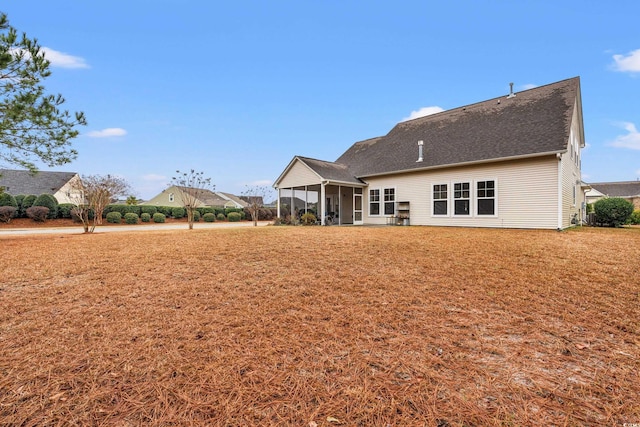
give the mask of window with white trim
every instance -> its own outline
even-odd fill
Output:
[[[170,193],[169,196],[169,202],[174,202],[174,193]]]
[[[395,188],[384,188],[384,215],[395,215]]]
[[[454,215],[461,216],[466,216],[470,215],[470,182],[465,182],[461,183],[453,183],[454,189],[453,193],[454,207]]]
[[[372,215],[380,215],[380,190],[378,189],[370,189],[369,192],[369,214]]]
[[[488,215],[495,215],[496,186],[494,180],[488,180],[486,181],[478,181],[476,185],[477,191],[477,197],[476,201],[477,205],[477,216]]]
[[[448,184],[433,184],[433,208],[432,215],[444,216],[448,215]]]

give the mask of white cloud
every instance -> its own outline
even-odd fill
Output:
[[[444,111],[444,109],[438,106],[431,106],[427,107],[423,107],[418,110],[412,111],[409,116],[401,120],[401,122],[418,118],[438,113]]]
[[[538,87],[538,85],[529,83],[521,86],[522,90],[527,90],[532,89]]]
[[[636,174],[639,178],[640,176],[640,170],[639,168],[636,172]]]
[[[45,54],[45,58],[50,62],[52,66],[56,67],[73,69],[78,68],[89,68],[89,66],[86,62],[84,58],[79,57],[70,55],[47,47],[43,47],[42,50]]]
[[[106,129],[95,131],[87,132],[86,136],[94,138],[118,137],[126,135],[127,131],[121,128],[106,128]]]
[[[640,150],[640,133],[636,128],[635,124],[627,122],[625,122],[620,125],[628,132],[626,135],[621,135],[617,137],[611,144],[612,146],[637,150]]]
[[[640,49],[639,49],[629,53],[627,56],[618,54],[612,56],[614,60],[613,68],[615,71],[628,72],[640,72]]]

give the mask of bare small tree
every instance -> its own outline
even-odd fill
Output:
[[[116,200],[118,196],[122,196],[130,192],[129,185],[124,179],[110,175],[91,175],[80,178],[82,180],[75,181],[70,195],[74,203],[73,213],[78,216],[83,224],[84,232],[91,233],[95,230],[96,225],[102,224],[102,215],[106,206]],[[93,219],[90,218],[90,212],[93,212]]]
[[[211,184],[211,178],[205,178],[203,172],[197,172],[192,169],[188,172],[184,172],[176,171],[177,176],[172,177],[172,184],[179,188],[179,196],[186,211],[189,229],[193,229],[194,219],[194,211],[202,204],[201,199],[206,192],[211,191],[216,187]]]
[[[255,227],[257,226],[257,222],[259,218],[259,213],[260,209],[264,207],[264,200],[268,193],[269,193],[269,189],[265,186],[253,185],[247,185],[245,191],[241,195],[243,200],[247,202],[248,204],[247,208],[252,218]]]

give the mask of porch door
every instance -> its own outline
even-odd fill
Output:
[[[353,225],[363,225],[363,192],[362,188],[354,188],[353,195]]]

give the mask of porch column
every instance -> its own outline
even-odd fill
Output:
[[[308,187],[309,186],[305,185],[305,214],[307,213],[308,209]]]
[[[280,200],[281,194],[280,189],[278,186],[277,193],[277,218],[279,219],[281,218],[280,209],[281,208],[280,204]]]
[[[342,221],[342,216],[343,204],[341,191],[341,187],[339,184],[338,189],[338,225],[341,225]]]
[[[295,211],[295,202],[294,200],[295,196],[295,191],[293,186],[291,189],[291,198],[290,213],[290,217],[293,222]]]
[[[325,182],[321,182],[320,203],[320,210],[319,214],[321,218],[321,225],[326,225],[325,222],[325,212],[326,208],[325,203]]]

